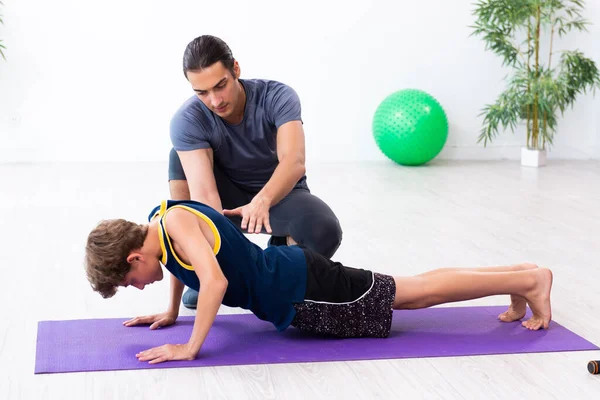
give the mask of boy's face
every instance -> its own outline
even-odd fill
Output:
[[[132,264],[131,270],[126,275],[122,286],[126,287],[130,285],[142,290],[147,285],[163,279],[163,272],[159,261],[156,259],[144,257],[136,257],[131,264]]]

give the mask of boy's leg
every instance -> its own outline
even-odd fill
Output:
[[[332,257],[340,245],[342,238],[342,231],[339,221],[334,213],[326,203],[306,189],[300,188],[295,188],[283,199],[270,209],[270,222],[273,237],[272,244],[299,244],[328,258]],[[287,242],[281,238],[287,238]]]
[[[444,268],[430,271],[420,274],[420,276],[424,276],[447,272],[448,271],[469,271],[492,272],[501,272],[518,271],[538,268],[537,265],[529,263],[524,263],[508,266],[477,267],[475,268]],[[522,319],[525,316],[526,312],[527,303],[525,298],[521,296],[510,294],[511,303],[508,310],[498,315],[498,319],[504,322],[510,322]]]
[[[464,271],[487,272],[504,272],[519,271],[533,269],[538,268],[537,264],[526,263],[517,264],[508,266],[492,266],[486,267],[464,268],[459,267],[449,268],[442,268],[425,272],[418,275],[419,276],[428,276],[451,271]]]
[[[424,308],[445,303],[468,300],[495,295],[509,294],[524,297],[528,302],[534,314],[532,318],[522,324],[530,329],[547,328],[551,317],[550,292],[552,284],[552,272],[547,269],[532,269],[519,271],[499,272],[488,272],[454,269],[443,271],[433,272],[429,274],[410,277],[395,277],[396,289],[396,294],[393,305],[394,309],[413,309]]]

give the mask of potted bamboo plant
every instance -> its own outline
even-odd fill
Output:
[[[527,166],[540,166],[546,164],[546,149],[551,145],[556,131],[558,114],[562,115],[567,107],[572,107],[578,95],[600,87],[600,74],[595,63],[578,50],[561,51],[560,57],[554,50],[554,40],[572,31],[585,31],[589,22],[582,17],[584,0],[481,0],[475,4],[474,14],[476,18],[472,35],[480,36],[484,41],[487,49],[503,58],[503,65],[512,68],[512,74],[507,75],[507,88],[500,94],[495,103],[486,105],[480,115],[484,117],[482,130],[477,143],[483,142],[485,147],[498,133],[500,128],[514,132],[520,126],[525,126],[527,135],[526,143],[521,152],[521,164]],[[541,53],[540,43],[545,44],[549,49],[546,55]]]
[[[5,47],[2,43],[2,39],[0,39],[0,57],[1,55],[3,59],[6,59],[3,51],[5,48]],[[3,24],[3,17],[1,13],[0,16],[0,25]],[[0,6],[3,5],[3,4],[0,0]]]

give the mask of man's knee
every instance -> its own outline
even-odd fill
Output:
[[[333,217],[322,217],[316,220],[306,216],[300,220],[298,224],[292,229],[291,235],[294,240],[308,248],[326,257],[330,258],[335,254],[341,243],[343,233],[339,221]]]

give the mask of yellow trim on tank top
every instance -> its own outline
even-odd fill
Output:
[[[174,208],[181,208],[193,213],[207,223],[211,229],[215,239],[215,243],[213,249],[213,253],[216,255],[220,252],[221,242],[220,234],[216,226],[212,220],[204,214],[199,211],[184,205],[176,205],[166,210],[166,201],[162,201],[159,213],[161,220],[165,218],[167,213]],[[163,224],[159,230],[159,235],[161,247],[163,253],[162,262],[164,266],[167,261],[167,255],[164,243],[165,238],[174,257],[179,264],[184,268],[192,271],[194,270],[193,266],[187,264],[180,260],[174,250],[166,229]],[[164,228],[165,232],[162,232]]]
[[[164,265],[166,264],[167,258],[166,248],[164,244],[164,236],[161,222],[159,221],[158,227],[158,231],[159,241],[162,253],[161,263]],[[159,210],[152,216],[151,221],[159,215],[159,219],[162,217],[166,209],[166,200],[162,200]]]

